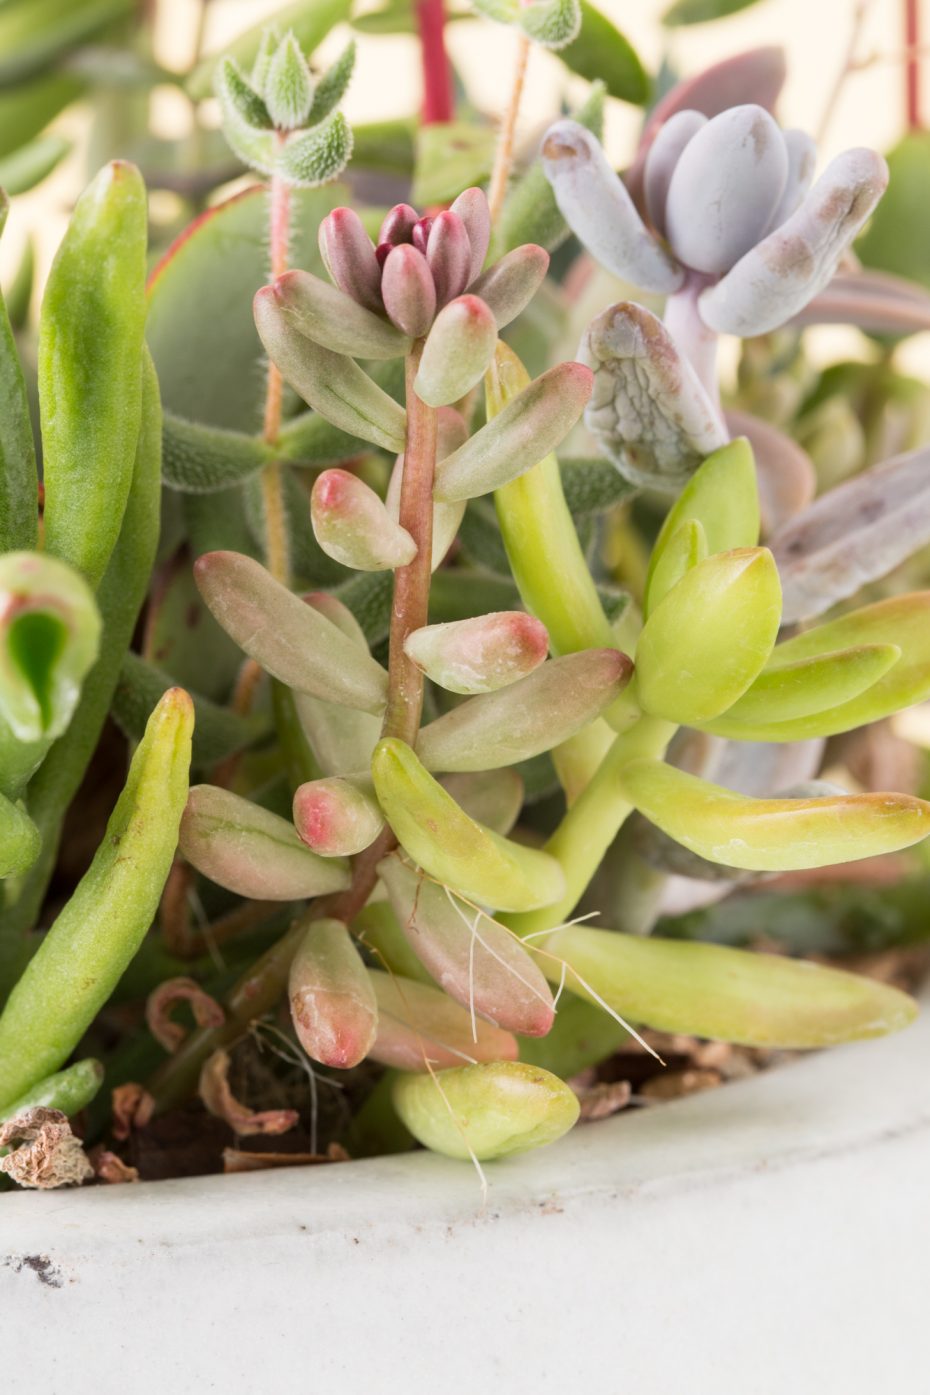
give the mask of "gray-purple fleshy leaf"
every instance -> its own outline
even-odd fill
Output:
[[[920,548],[930,543],[930,447],[924,447],[870,469],[822,496],[772,537],[771,546],[782,580],[785,623],[817,616],[869,583],[887,574]]]
[[[907,334],[930,330],[930,295],[925,288],[911,281],[887,273],[862,268],[852,271],[839,271],[822,291],[794,317],[793,324],[802,325],[823,323],[852,324],[869,333],[888,334]]]
[[[777,229],[797,210],[807,193],[813,180],[817,153],[816,144],[812,137],[802,130],[793,127],[782,132],[788,163],[787,176],[781,197],[769,224],[769,231]]]
[[[770,536],[811,503],[817,491],[817,474],[809,455],[797,442],[769,422],[744,411],[726,410],[725,422],[733,437],[746,436],[752,447],[756,465],[762,533],[764,537]]]
[[[753,248],[769,227],[784,190],[788,174],[788,155],[782,134],[772,117],[759,105],[745,105],[725,111],[699,129],[683,150],[671,177],[665,207],[665,231],[673,251],[684,265],[705,273],[719,274],[727,271]]]
[[[626,183],[637,206],[644,209],[643,190],[644,165],[652,145],[665,124],[675,115],[684,110],[697,111],[709,119],[732,107],[751,101],[771,112],[783,87],[787,71],[784,50],[779,46],[765,46],[742,52],[715,64],[676,84],[654,107],[645,125],[636,156],[626,175]]]
[[[888,168],[881,156],[865,148],[850,149],[834,159],[793,215],[784,224],[747,252],[718,284],[702,293],[699,306],[705,322],[714,330],[746,337],[769,332],[786,323],[826,286],[837,269],[840,258],[865,223],[887,186]]]
[[[690,364],[682,357],[661,321],[644,307],[622,301],[600,314],[586,330],[578,355],[595,373],[594,389],[585,414],[586,425],[623,476],[635,484],[673,493],[679,490],[706,456],[727,443],[729,437],[721,418]]]
[[[644,194],[646,210],[653,227],[664,236],[666,231],[665,214],[668,191],[674,171],[685,148],[691,140],[707,123],[707,118],[702,113],[691,110],[682,110],[672,115],[658,133],[647,153],[644,170]]]
[[[642,221],[622,181],[610,165],[597,139],[577,122],[562,119],[549,129],[542,144],[542,164],[563,217],[595,259],[613,274],[652,292],[670,293],[678,289],[684,277],[683,270],[657,242]]]

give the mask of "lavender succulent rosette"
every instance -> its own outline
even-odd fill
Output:
[[[635,482],[675,491],[691,474],[698,461],[727,440],[716,384],[716,346],[719,333],[752,336],[772,331],[795,317],[831,281],[842,256],[884,193],[889,173],[882,157],[869,149],[853,148],[836,157],[813,183],[816,150],[812,139],[799,130],[782,131],[764,107],[748,104],[730,108],[712,119],[692,110],[679,111],[665,123],[648,152],[642,177],[648,226],[593,135],[573,121],[560,121],[548,130],[542,148],[543,165],[564,218],[589,251],[608,271],[649,291],[668,296],[664,324],[644,308],[625,302],[612,306],[591,323],[579,355],[596,372],[596,384],[585,420],[620,470]]]

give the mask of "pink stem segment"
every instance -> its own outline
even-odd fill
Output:
[[[432,124],[452,121],[454,116],[454,96],[451,69],[444,41],[445,14],[443,0],[417,0],[416,11],[420,37],[423,80],[422,124]]]

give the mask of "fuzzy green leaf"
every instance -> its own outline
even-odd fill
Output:
[[[341,55],[318,80],[306,124],[311,126],[316,125],[329,115],[342,99],[351,80],[356,60],[356,46],[354,38],[349,43]]]
[[[343,113],[337,111],[319,125],[292,135],[277,159],[277,168],[287,182],[296,187],[313,188],[331,181],[340,175],[350,160],[353,146],[352,131]]]
[[[246,479],[258,472],[271,457],[270,449],[257,437],[185,420],[167,412],[164,421],[162,473],[166,485],[186,493],[211,493]]]

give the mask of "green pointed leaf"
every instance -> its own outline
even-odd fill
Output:
[[[215,68],[223,56],[228,55],[235,59],[244,71],[250,70],[263,51],[263,41],[270,27],[279,34],[291,30],[302,52],[311,55],[333,27],[350,19],[350,0],[315,0],[311,5],[305,0],[296,0],[278,11],[266,16],[224,47],[222,55],[210,55],[199,63],[187,81],[187,90],[195,100],[210,96]],[[252,76],[259,86],[263,86],[263,75],[260,71]]]
[[[659,1030],[768,1048],[814,1049],[900,1030],[913,1020],[917,1006],[905,993],[875,980],[802,960],[707,944],[684,942],[577,926],[555,931],[542,942],[546,952],[569,964],[568,985],[581,996],[593,1000],[575,976],[582,978],[614,1011],[629,1020]],[[549,960],[545,972],[558,978],[562,968]]]
[[[72,142],[61,136],[54,134],[38,138],[0,161],[0,185],[10,197],[27,192],[36,186],[52,172],[72,149]]]
[[[582,18],[579,0],[530,0],[517,9],[516,24],[531,39],[542,46],[555,51],[562,50],[577,37],[581,28]]]
[[[747,440],[741,437],[709,455],[695,472],[668,513],[653,548],[647,579],[647,612],[657,604],[661,596],[653,593],[653,578],[666,547],[683,523],[694,520],[702,525],[709,554],[756,546],[759,540],[760,524],[759,501],[753,452]]]
[[[559,58],[568,68],[591,82],[603,82],[608,94],[617,99],[641,105],[649,99],[650,81],[637,54],[623,34],[617,30],[609,18],[587,0],[580,0],[581,28],[575,39],[559,51]]]
[[[290,184],[296,187],[313,188],[336,179],[344,170],[352,155],[353,139],[351,128],[342,112],[337,111],[320,124],[291,136],[277,158],[277,169]]]
[[[221,761],[251,745],[268,732],[269,722],[266,715],[259,713],[243,716],[204,697],[192,694],[195,716],[191,769],[212,769]],[[166,691],[172,687],[172,677],[131,651],[124,658],[111,709],[113,718],[124,733],[134,742],[141,739],[148,716]]]
[[[226,488],[259,472],[273,455],[261,438],[185,420],[167,412],[164,421],[162,473],[166,485],[186,493],[209,493]]]
[[[104,1066],[95,1058],[86,1058],[59,1072],[53,1073],[27,1091],[25,1095],[5,1106],[0,1113],[0,1122],[13,1118],[29,1109],[41,1107],[59,1110],[69,1118],[81,1112],[96,1096],[104,1080]]]
[[[305,124],[313,99],[314,84],[308,66],[295,35],[289,31],[284,35],[271,57],[264,75],[262,93],[274,126],[283,130],[292,130]]]
[[[677,0],[663,15],[662,22],[669,26],[679,26],[706,22],[719,19],[748,8],[759,0]]]
[[[436,474],[435,499],[445,502],[475,497],[492,491],[514,480],[546,457],[564,438],[579,418],[590,395],[592,381],[590,372],[579,363],[569,362],[557,365],[530,383],[464,444],[440,462]]]
[[[765,669],[774,669],[864,646],[897,646],[902,656],[875,682],[856,697],[808,716],[756,724],[730,722],[728,712],[703,726],[711,732],[744,740],[793,741],[837,734],[874,722],[930,697],[930,592],[919,592],[884,600],[802,633],[776,647]]]
[[[270,131],[274,123],[265,103],[245,78],[237,63],[231,58],[225,58],[218,66],[214,82],[216,94],[223,112],[224,120],[229,117],[237,126],[243,124],[255,132]]]
[[[392,1098],[403,1123],[425,1147],[450,1157],[483,1161],[520,1153],[554,1142],[573,1127],[581,1110],[577,1097],[565,1083],[539,1067],[519,1062],[493,1062],[442,1071],[437,1077],[402,1075],[394,1081]]]
[[[82,570],[94,586],[100,581],[117,538],[131,483],[141,410],[141,360],[145,314],[144,288],[147,224],[145,187],[137,169],[125,162],[106,165],[79,200],[47,281],[40,317],[38,359],[45,490],[44,526],[46,550]]]
[[[800,799],[758,799],[740,795],[656,761],[637,759],[622,770],[619,783],[632,804],[664,832],[708,861],[755,871],[785,871],[854,861],[909,847],[930,834],[930,804],[912,796],[887,792]]]
[[[651,574],[648,584],[645,612],[646,616],[666,596],[685,574],[708,556],[709,549],[704,528],[697,518],[685,520],[665,541]]]
[[[23,808],[0,794],[0,879],[24,872],[35,862],[41,847],[41,836],[37,828]]]
[[[326,71],[317,82],[310,110],[307,119],[307,124],[311,126],[318,124],[333,111],[345,94],[353,74],[356,58],[356,44],[354,38],[348,44],[341,55]]]
[[[416,862],[435,878],[480,903],[508,910],[528,910],[557,900],[565,884],[560,866],[546,854],[504,839],[470,818],[428,772],[407,744],[391,738],[380,741],[372,760],[372,775],[380,804],[399,842]]]
[[[794,719],[829,712],[864,693],[882,678],[901,657],[901,650],[894,644],[859,645],[833,654],[819,655],[789,663],[767,666],[740,699],[728,709],[725,719],[728,724],[746,724],[756,730],[767,725],[773,727]]]
[[[38,501],[36,457],[24,378],[9,317],[0,296],[0,552],[33,548],[37,540]],[[0,231],[6,220],[9,203],[0,193]]]
[[[193,709],[185,692],[173,688],[151,715],[144,737],[133,758],[126,783],[91,866],[52,925],[9,998],[0,1020],[0,1108],[61,1067],[111,994],[152,923],[175,852],[179,820],[187,796]]]
[[[396,453],[404,448],[406,421],[405,411],[391,398],[352,360],[314,343],[298,332],[289,321],[277,299],[274,287],[265,287],[255,296],[254,309],[257,328],[264,346],[284,377],[316,411],[337,427]]]
[[[631,665],[629,659],[617,649],[585,650],[552,659],[521,680],[496,692],[473,697],[422,728],[417,741],[418,755],[428,769],[448,772],[481,771],[514,764],[561,744],[588,725],[615,700],[629,680]]]
[[[636,645],[636,694],[645,712],[687,725],[708,721],[725,711],[746,691],[768,660],[778,634],[781,599],[777,570],[771,555],[766,549],[742,548],[711,556],[688,571],[651,613]]]

